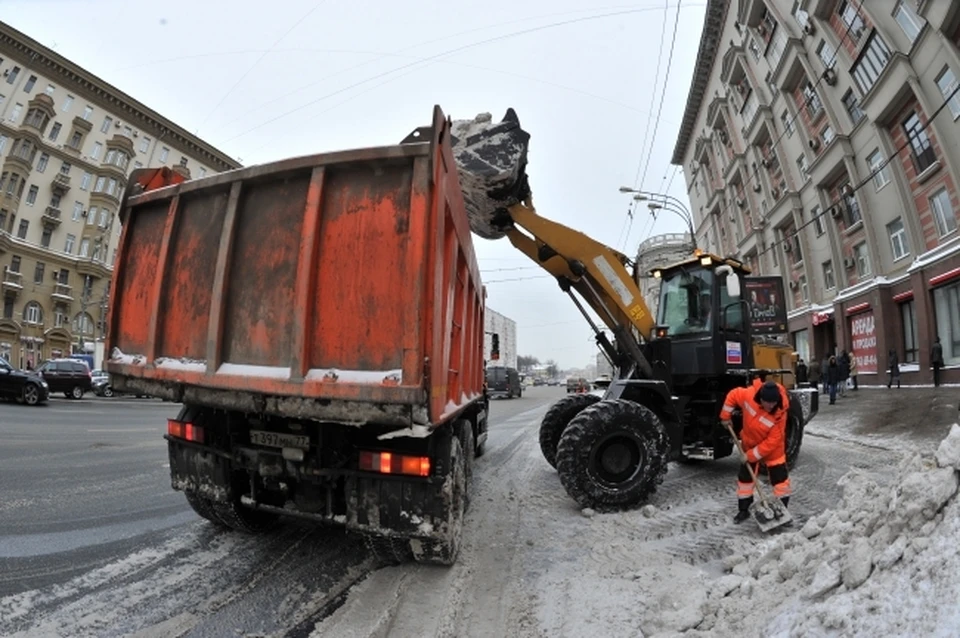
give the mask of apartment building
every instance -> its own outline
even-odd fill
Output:
[[[690,233],[665,233],[650,237],[641,243],[638,249],[636,260],[637,266],[637,282],[645,302],[655,318],[659,305],[660,281],[651,275],[651,271],[658,267],[665,267],[689,258],[693,251]]]
[[[128,176],[135,168],[169,166],[192,178],[240,167],[238,162],[99,78],[0,21],[0,264],[2,268],[0,322],[0,355],[20,367],[34,366],[46,359],[81,352],[91,352],[104,335],[109,289],[120,232],[118,209]]]
[[[789,300],[789,338],[805,360],[843,349],[856,354],[862,383],[885,382],[889,350],[897,351],[904,383],[931,383],[931,344],[940,337],[946,365],[942,381],[960,383],[960,233],[958,227],[960,159],[960,93],[956,92],[960,75],[960,3],[935,0],[741,0],[734,2],[710,0],[689,96],[672,162],[683,167],[700,244],[720,253],[740,256],[758,273],[783,275]]]

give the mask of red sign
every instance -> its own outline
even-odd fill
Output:
[[[877,358],[877,339],[875,329],[875,321],[873,311],[859,314],[850,319],[850,327],[851,331],[853,356],[857,357],[857,373],[876,373],[878,369]]]

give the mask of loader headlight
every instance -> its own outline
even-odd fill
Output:
[[[712,259],[709,255],[705,255],[700,257],[700,264],[705,267],[709,267],[712,263]]]

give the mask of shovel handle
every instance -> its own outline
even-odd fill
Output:
[[[731,436],[740,453],[744,463],[746,465],[751,476],[757,492],[762,503],[767,504],[767,500],[762,489],[760,489],[758,476],[751,463],[748,461],[740,441],[737,437],[730,422],[726,421],[722,421],[722,424]]]

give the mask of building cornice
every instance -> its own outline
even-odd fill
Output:
[[[0,50],[28,67],[42,69],[51,77],[58,78],[61,84],[69,84],[72,90],[84,93],[109,106],[114,113],[123,115],[128,122],[150,132],[158,138],[164,137],[218,171],[240,168],[241,164],[229,156],[105,81],[10,26],[0,20]]]
[[[677,165],[682,165],[705,95],[711,74],[720,46],[720,40],[730,0],[708,0],[703,29],[701,35],[698,53],[692,80],[678,137],[671,163]]]

